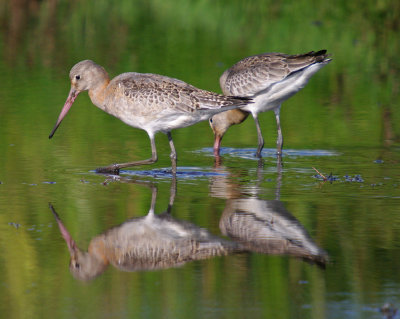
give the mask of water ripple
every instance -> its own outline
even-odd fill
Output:
[[[337,156],[341,155],[339,152],[330,150],[303,150],[287,149],[283,151],[282,156],[291,158],[304,157],[310,157],[333,156]],[[246,159],[259,160],[253,155],[257,152],[255,148],[243,148],[245,149],[237,148],[230,148],[224,147],[220,149],[220,156],[228,155],[232,157],[238,157]],[[262,153],[262,157],[265,158],[271,157],[272,158],[276,158],[276,149],[270,148],[268,149],[263,149]],[[193,152],[198,153],[204,153],[207,155],[213,156],[213,148],[204,148]]]

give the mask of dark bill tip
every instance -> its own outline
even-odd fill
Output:
[[[50,139],[53,137],[58,126],[56,126],[52,131],[49,136],[49,140]]]
[[[66,101],[63,107],[55,125],[49,136],[49,139],[51,139],[59,126],[71,107],[80,91],[76,91],[76,89],[72,87],[70,91]]]

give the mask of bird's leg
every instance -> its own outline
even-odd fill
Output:
[[[149,159],[144,160],[140,161],[131,162],[118,164],[113,164],[109,166],[105,167],[101,167],[96,169],[96,173],[109,173],[118,175],[120,170],[120,169],[133,166],[146,165],[152,164],[156,162],[157,162],[158,158],[157,157],[157,153],[155,143],[154,136],[150,136],[151,147],[152,151],[152,157]]]
[[[283,141],[283,137],[281,129],[280,120],[280,105],[278,108],[274,109],[276,119],[277,127],[277,155],[280,156],[282,155]]]
[[[264,141],[261,130],[257,115],[255,114],[253,114],[253,116],[256,126],[258,138],[258,146],[257,151],[255,155],[256,157],[260,158],[262,157],[261,153],[264,146]]]
[[[175,148],[172,137],[171,132],[167,132],[167,135],[169,143],[171,150],[170,156],[171,160],[172,170],[172,174],[176,174],[177,168],[177,156]]]

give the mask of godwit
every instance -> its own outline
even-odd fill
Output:
[[[68,97],[49,138],[51,138],[74,102],[78,94],[83,91],[88,91],[92,103],[104,111],[118,118],[128,125],[145,130],[150,137],[152,157],[146,160],[112,165],[106,167],[98,168],[97,172],[118,174],[121,168],[132,166],[156,163],[157,155],[154,137],[157,132],[162,132],[167,135],[171,150],[172,172],[176,173],[176,153],[171,134],[171,130],[192,125],[200,121],[205,120],[220,112],[241,106],[249,102],[250,98],[226,96],[199,89],[182,81],[164,76],[154,74],[126,73],[119,75],[110,81],[109,77],[104,68],[89,60],[84,60],[72,67],[69,75],[71,83],[71,87]]]
[[[291,213],[287,211],[282,202],[278,200],[264,200],[252,197],[247,198],[231,199],[227,200],[225,208],[221,216],[219,225],[222,234],[231,238],[241,244],[241,246],[244,250],[261,253],[293,256],[316,263],[323,268],[329,259],[328,254],[313,241],[304,227]]]
[[[237,95],[252,98],[255,102],[243,108],[229,111],[213,116],[209,121],[215,136],[214,147],[214,156],[219,157],[221,140],[228,128],[233,125],[242,123],[247,117],[251,113],[255,121],[258,138],[258,145],[256,156],[261,158],[261,152],[264,146],[264,142],[258,119],[258,114],[265,111],[274,110],[277,124],[278,137],[277,138],[277,154],[282,155],[283,139],[280,122],[280,111],[281,103],[288,99],[304,87],[313,74],[331,61],[325,49],[317,52],[312,51],[304,54],[294,55],[290,55],[279,53],[267,53],[248,57],[238,62],[230,68],[225,71],[220,78],[220,85],[222,90],[225,95]]]
[[[329,259],[326,252],[313,241],[302,224],[288,211],[280,200],[280,193],[282,178],[282,167],[278,163],[277,168],[275,199],[269,200],[258,198],[264,176],[263,171],[259,168],[257,172],[257,177],[252,184],[243,188],[224,166],[219,166],[216,171],[220,173],[211,178],[210,189],[210,196],[227,199],[225,207],[220,219],[219,225],[222,233],[240,244],[241,248],[247,251],[261,253],[294,256],[309,261],[314,262],[323,268]]]
[[[55,217],[62,235],[68,247],[71,256],[70,265],[70,270],[74,277],[81,280],[90,280],[103,273],[109,264],[122,271],[154,270],[180,266],[190,261],[206,259],[242,251],[238,244],[211,234],[208,230],[199,227],[191,223],[173,218],[169,213],[173,203],[173,194],[166,212],[159,214],[154,213],[157,191],[154,186],[152,194],[151,206],[148,214],[143,217],[131,219],[118,226],[112,228],[92,239],[87,252],[80,250],[50,203],[50,207]]]

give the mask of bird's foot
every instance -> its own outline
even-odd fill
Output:
[[[96,173],[107,174],[119,175],[120,169],[118,164],[112,164],[112,165],[105,167],[101,167],[96,169],[95,171]]]
[[[254,156],[257,158],[261,159],[262,157],[261,151],[257,151]]]

